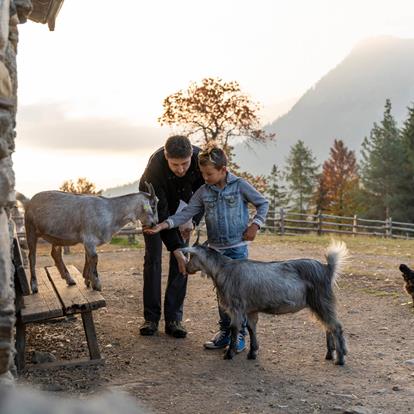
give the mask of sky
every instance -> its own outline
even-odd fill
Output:
[[[111,0],[66,0],[57,19],[55,31],[50,33],[47,26],[29,21],[19,26],[20,34],[18,54],[18,106],[16,152],[13,156],[17,190],[29,197],[40,191],[59,188],[65,180],[86,177],[100,189],[121,185],[137,180],[143,171],[150,154],[158,148],[173,131],[158,125],[157,118],[161,115],[163,99],[170,94],[186,88],[190,82],[212,77],[238,81],[243,91],[262,106],[262,122],[270,122],[288,110],[302,94],[344,59],[358,42],[370,37],[388,35],[404,38],[414,38],[414,2],[410,0],[311,0],[236,0],[153,0],[145,2],[130,0],[115,2]]]

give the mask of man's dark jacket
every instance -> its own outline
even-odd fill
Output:
[[[147,191],[145,182],[151,183],[159,200],[158,209],[159,222],[163,221],[171,215],[175,214],[181,200],[188,203],[191,197],[198,188],[204,184],[198,165],[198,154],[200,150],[197,146],[193,146],[193,152],[190,166],[184,177],[177,177],[170,169],[164,154],[164,147],[157,150],[150,158],[146,168],[140,180],[139,187],[139,191]],[[161,238],[169,251],[185,246],[178,230],[178,229],[163,230],[160,234]],[[196,221],[200,220],[199,216]]]

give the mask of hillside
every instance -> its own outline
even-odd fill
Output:
[[[406,107],[414,101],[414,39],[400,39],[388,37],[381,37],[364,41],[358,44],[344,60],[328,73],[303,95],[288,113],[266,126],[266,130],[277,133],[277,143],[263,147],[254,146],[252,151],[241,145],[236,146],[237,161],[244,169],[257,173],[269,173],[273,163],[283,164],[291,146],[299,139],[303,140],[307,146],[311,148],[319,162],[323,162],[329,154],[329,149],[335,138],[341,139],[359,154],[361,142],[372,128],[373,122],[381,120],[386,98],[392,99],[394,117],[400,122],[405,119],[407,112]]]

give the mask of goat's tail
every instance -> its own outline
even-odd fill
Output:
[[[343,268],[346,263],[349,256],[349,252],[345,243],[341,241],[332,240],[331,244],[329,246],[326,251],[326,258],[330,273],[332,283],[334,283],[339,275],[343,270]]]

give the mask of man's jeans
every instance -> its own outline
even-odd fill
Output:
[[[143,288],[144,316],[145,320],[156,322],[160,321],[161,313],[161,266],[162,244],[161,238],[159,234],[150,236],[144,234],[145,246],[144,269],[144,284]],[[173,253],[170,253],[168,281],[165,293],[164,304],[164,316],[166,321],[181,321],[183,316],[183,305],[186,292],[188,278],[179,273],[177,262]]]
[[[233,259],[247,259],[248,255],[248,249],[247,245],[243,245],[238,247],[226,249],[221,251],[223,255]],[[219,324],[220,326],[220,330],[224,330],[229,331],[231,322],[230,316],[219,306],[218,306],[220,318]],[[241,332],[244,336],[246,333],[246,328],[247,322],[245,317],[243,323]]]

